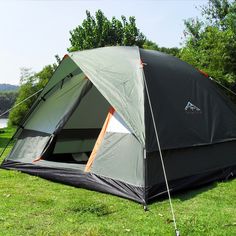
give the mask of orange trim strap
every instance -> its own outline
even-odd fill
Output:
[[[109,122],[115,111],[113,107],[111,107],[109,111],[107,116],[100,133],[95,144],[91,154],[85,168],[85,172],[89,172],[93,163],[97,153],[100,147],[106,132]]]
[[[197,70],[206,77],[208,78],[209,76],[207,73],[199,69]]]
[[[33,164],[34,163],[41,160],[43,158],[41,156],[36,158],[33,160]]]
[[[62,60],[68,58],[70,56],[67,54],[65,54],[63,58],[62,59]]]

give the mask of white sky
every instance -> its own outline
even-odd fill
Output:
[[[120,19],[120,15],[131,16],[135,16],[138,28],[145,34],[147,38],[155,42],[160,46],[171,47],[176,46],[180,46],[181,38],[183,35],[184,25],[183,20],[192,17],[200,16],[200,12],[195,7],[206,3],[206,0],[145,0],[139,0],[133,1],[123,0],[117,1],[113,0],[107,1],[103,0],[91,1],[93,0],[81,1],[63,1],[49,0],[40,1],[0,0],[0,66],[1,70],[0,77],[0,83],[19,84],[20,68],[23,67],[32,68],[33,71],[40,71],[45,65],[55,63],[54,55],[58,54],[61,58],[68,51],[66,50],[70,45],[69,40],[70,36],[69,31],[73,29],[82,22],[85,17],[85,10],[89,10],[92,14],[100,8],[109,19],[114,16]]]

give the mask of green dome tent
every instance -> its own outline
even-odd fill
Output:
[[[14,169],[58,182],[117,195],[131,199],[144,204],[156,197],[167,193],[163,169],[162,157],[164,162],[170,190],[175,191],[182,189],[191,188],[213,181],[226,178],[236,173],[236,107],[221,91],[212,81],[190,65],[174,57],[155,51],[140,49],[136,47],[107,47],[71,53],[65,56],[52,77],[40,95],[14,136],[15,144],[11,152],[3,162],[1,167],[7,169]]]

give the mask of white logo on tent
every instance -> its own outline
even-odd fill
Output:
[[[201,112],[200,108],[199,108],[195,105],[190,102],[188,102],[185,108],[185,111],[190,112]]]

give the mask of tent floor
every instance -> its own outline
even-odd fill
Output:
[[[65,163],[52,162],[41,160],[37,164],[17,162],[9,160],[5,160],[0,166],[0,168],[12,170],[16,170],[41,177],[52,181],[66,184],[78,187],[112,194],[130,199],[143,204],[150,202],[159,197],[166,197],[167,193],[165,183],[163,182],[152,186],[146,187],[146,195],[145,192],[144,187],[131,185],[118,180],[96,175],[88,172],[84,172],[84,165],[67,163],[65,169]],[[215,181],[224,180],[235,178],[236,172],[236,165],[230,166],[183,178],[174,180],[169,182],[171,192],[178,192],[183,190],[192,189],[208,184]]]
[[[25,163],[8,160],[5,160],[0,166],[0,168],[12,170],[16,170],[33,175],[37,176],[56,182],[78,187],[97,191],[111,194],[127,198],[140,203],[145,203],[144,195],[144,191],[143,187],[136,186],[106,177],[98,176],[94,174],[88,172],[84,172],[85,165],[79,164],[73,164],[67,163],[65,168],[65,163],[53,162],[41,160],[33,164],[31,163]]]

